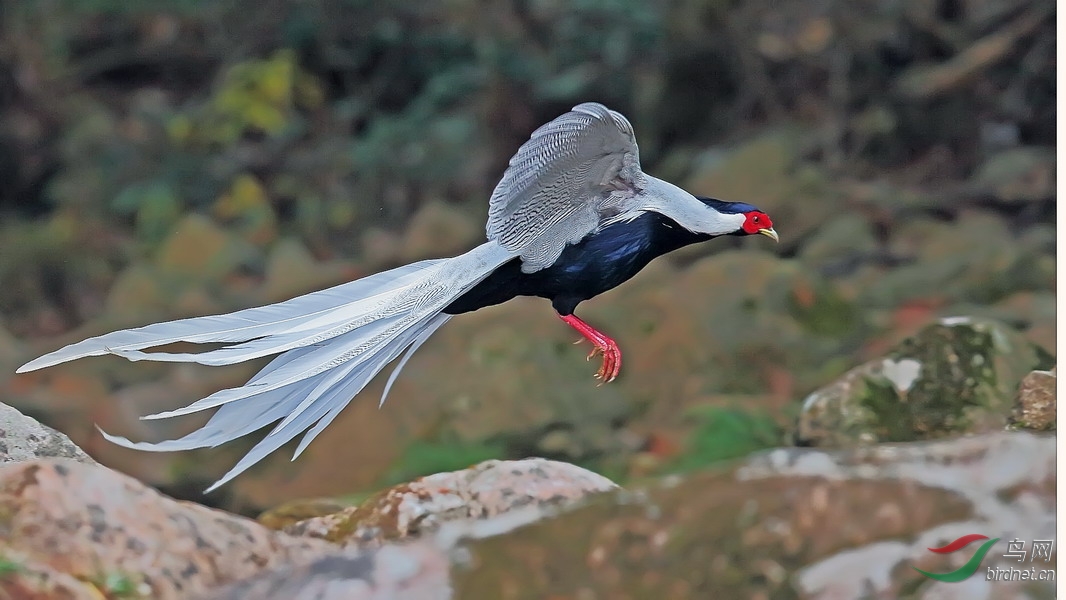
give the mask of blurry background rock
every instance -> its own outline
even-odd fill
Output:
[[[1050,0],[920,0],[886,4],[872,0],[491,2],[236,1],[222,2],[96,0],[89,3],[0,3],[0,399],[69,436],[95,458],[175,495],[251,514],[299,497],[345,496],[350,502],[391,484],[488,460],[544,456],[588,467],[623,485],[640,477],[693,470],[792,441],[804,398],[860,365],[893,357],[901,342],[944,317],[995,319],[1017,345],[1023,338],[1051,353],[1055,343],[1055,3]],[[284,450],[212,497],[199,494],[255,441],[176,455],[132,452],[105,443],[92,426],[143,440],[176,436],[204,417],[168,422],[136,419],[246,381],[254,366],[219,369],[91,359],[15,378],[14,367],[41,352],[114,328],[271,302],[412,260],[460,252],[480,239],[487,197],[511,154],[535,127],[584,100],[599,100],[629,116],[637,130],[645,169],[699,193],[754,202],[774,216],[783,240],[777,248],[733,238],[685,250],[653,264],[632,282],[581,308],[588,321],[616,323],[611,331],[629,350],[623,380],[597,389],[570,336],[540,300],[521,300],[456,319],[414,357],[382,410],[377,409],[378,381],[292,465]],[[997,382],[992,411],[1004,424],[1015,398],[1034,398],[1028,372],[1052,367],[1047,356]]]
[[[1037,346],[1001,323],[955,316],[930,325],[892,350],[888,356],[856,367],[832,384],[813,393],[804,400],[794,437],[799,445],[835,446],[919,440],[1004,429],[1009,420],[1027,429],[1054,430],[1055,400],[1046,388],[1054,389],[1055,374],[1031,369],[1053,367]],[[1013,414],[1008,408],[1017,391],[1018,399]]]

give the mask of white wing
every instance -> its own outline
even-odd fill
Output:
[[[520,253],[524,272],[533,272],[552,265],[567,244],[575,243],[596,229],[602,220],[625,211],[627,203],[642,189],[645,177],[640,168],[638,150],[632,126],[624,116],[597,103],[584,103],[537,129],[511,160],[508,168],[491,196],[486,230],[487,236],[509,250]]]

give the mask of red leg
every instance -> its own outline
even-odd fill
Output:
[[[601,383],[611,382],[618,376],[621,365],[621,350],[615,341],[586,323],[575,315],[558,315],[562,320],[580,333],[585,338],[594,344],[594,348],[586,359],[590,359],[598,354],[603,353],[603,362],[595,377],[601,379]]]

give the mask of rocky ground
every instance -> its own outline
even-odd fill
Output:
[[[1054,585],[1038,582],[988,582],[983,569],[1016,566],[1002,542],[987,556],[976,576],[957,583],[935,583],[910,568],[942,573],[960,567],[969,556],[928,552],[970,532],[1011,541],[1055,538],[1055,370],[1030,370],[1042,364],[1033,344],[995,321],[945,319],[906,339],[883,358],[857,368],[807,398],[793,435],[797,441],[826,448],[781,447],[757,452],[724,466],[652,479],[624,487],[572,464],[538,458],[487,462],[402,483],[354,503],[326,499],[288,503],[254,520],[168,498],[134,479],[97,464],[66,438],[5,406],[0,423],[0,591],[15,598],[310,598],[710,598],[1054,598]],[[1055,569],[1057,553],[1037,566]]]

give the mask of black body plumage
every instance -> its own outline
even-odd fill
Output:
[[[696,234],[686,230],[659,213],[647,212],[631,221],[615,223],[589,235],[578,243],[566,247],[557,261],[547,268],[533,273],[522,273],[520,259],[515,259],[503,265],[444,309],[445,314],[459,314],[502,303],[517,296],[532,296],[548,298],[559,315],[571,315],[579,303],[613,288],[633,277],[654,258],[687,245],[711,239],[712,236]]]

